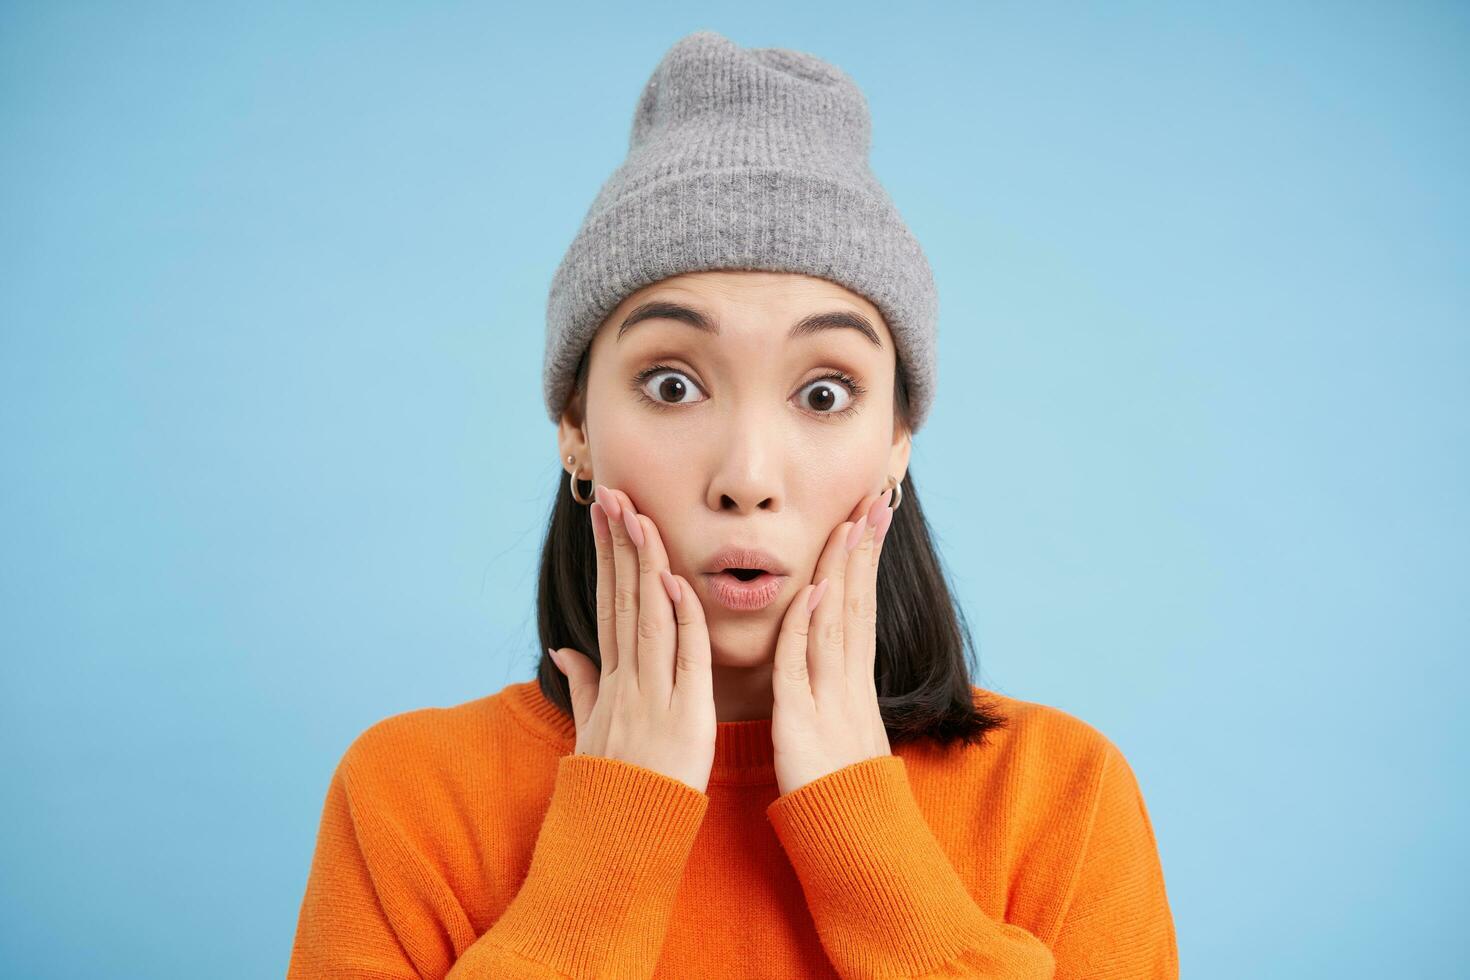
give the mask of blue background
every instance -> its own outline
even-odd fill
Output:
[[[714,29],[745,46],[797,47],[838,64],[864,87],[874,116],[873,166],[932,259],[941,294],[939,397],[912,464],[980,652],[983,686],[1071,711],[1113,738],[1135,767],[1153,818],[1188,978],[1446,976],[1463,967],[1467,887],[1467,520],[1470,13],[1462,4],[800,4],[687,5],[7,4],[0,8],[0,644],[0,761],[4,774],[0,957],[11,976],[280,976],[285,970],[330,772],[353,737],[380,718],[422,706],[460,704],[532,675],[536,547],[561,469],[539,391],[546,287],[595,193],[622,158],[636,95],[669,44],[695,29]]]

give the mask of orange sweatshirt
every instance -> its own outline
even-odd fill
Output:
[[[1178,978],[1175,932],[1152,828],[1135,775],[1119,750],[1095,728],[1058,708],[993,694],[1011,721],[979,746],[900,745],[893,754],[855,763],[781,796],[775,781],[770,719],[719,723],[707,793],[637,764],[574,753],[575,726],[528,680],[454,707],[412,710],[374,723],[348,746],[330,781],[289,963],[288,978],[719,978],[726,977],[959,978]]]

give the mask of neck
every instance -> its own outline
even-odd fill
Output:
[[[773,710],[772,673],[774,663],[767,661],[750,667],[712,666],[712,683],[717,722],[771,719]]]
[[[770,717],[735,720],[720,719],[717,706],[717,727],[710,784],[775,784],[774,755]],[[566,753],[573,751],[575,743],[575,721],[544,697],[536,680],[512,684],[507,692],[509,706],[527,723]],[[769,665],[764,674],[769,679]],[[759,673],[759,668],[746,669]]]

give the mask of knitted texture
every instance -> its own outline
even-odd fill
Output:
[[[1175,931],[1154,834],[1138,781],[1120,750],[1097,730],[1060,709],[973,689],[1009,718],[981,744],[944,749],[920,742],[839,769],[782,795],[776,783],[771,719],[719,722],[707,793],[648,767],[574,752],[575,724],[528,681],[453,707],[416,709],[376,722],[351,742],[330,780],[288,967],[287,980],[354,977],[543,980],[606,978],[1010,978],[1018,980],[1178,980]]]
[[[862,295],[881,312],[895,341],[898,366],[908,384],[915,432],[929,414],[937,382],[937,292],[928,259],[869,166],[871,124],[865,96],[848,74],[808,53],[778,48],[743,48],[716,32],[698,30],[671,46],[646,84],[634,115],[627,158],[601,188],[553,278],[548,299],[543,384],[549,418],[557,422],[571,392],[579,361],[603,320],[634,290],[684,272],[725,269],[797,272],[824,278]]]

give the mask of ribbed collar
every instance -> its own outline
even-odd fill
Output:
[[[716,726],[715,752],[710,779],[710,784],[775,784],[771,718],[740,721],[718,722]],[[509,684],[502,693],[507,706],[534,729],[570,753],[575,746],[575,722],[544,696],[536,680]]]

